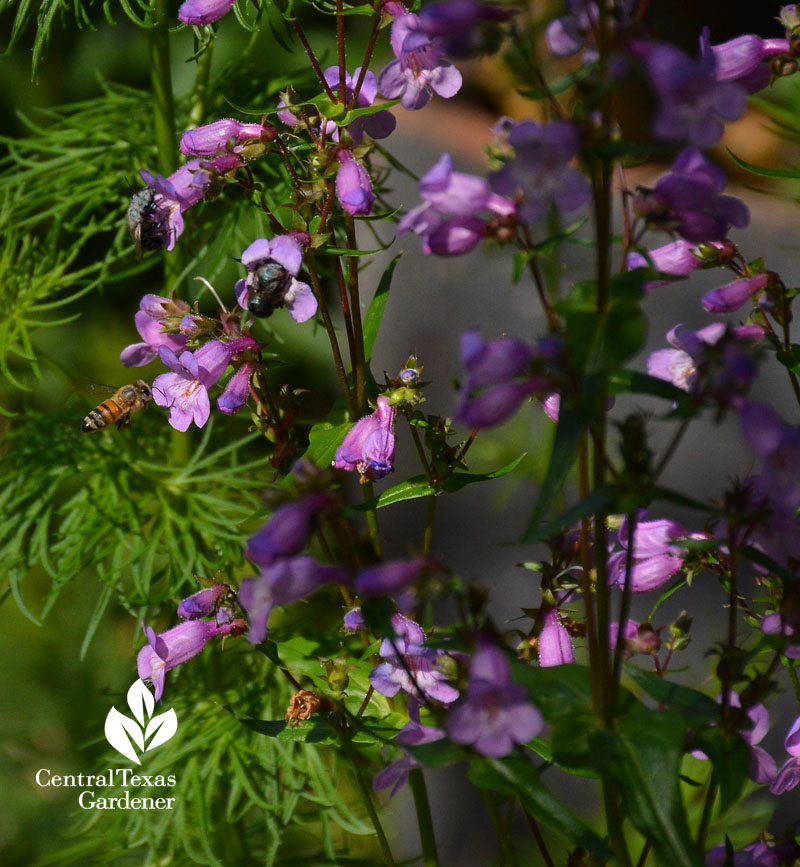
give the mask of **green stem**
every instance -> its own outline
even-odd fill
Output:
[[[213,36],[210,36],[210,40],[205,50],[197,59],[194,88],[191,97],[189,119],[191,126],[197,126],[201,124],[205,115],[205,106],[213,54]]]
[[[371,509],[366,512],[367,527],[372,544],[374,553],[379,560],[383,557],[382,545],[380,539],[380,534],[376,509]],[[374,498],[374,487],[371,481],[363,481],[362,488],[365,502]]]
[[[353,420],[357,419],[352,394],[348,382],[339,344],[328,308],[323,289],[316,268],[316,263],[313,255],[309,250],[305,257],[305,263],[310,276],[312,285],[329,339],[338,376],[347,408]]]
[[[410,769],[408,780],[413,795],[421,841],[424,867],[438,867],[439,863],[433,823],[424,775],[421,768]]]
[[[340,729],[340,742],[354,770],[364,804],[378,839],[384,863],[389,867],[394,867],[395,863],[390,848],[375,807],[371,791],[363,774],[358,756],[350,741],[348,732]]]
[[[703,811],[698,829],[697,842],[697,847],[700,852],[705,852],[707,833],[716,796],[717,790],[717,780],[715,772],[712,770],[709,780]]]
[[[797,670],[795,666],[787,666],[787,668],[792,685],[795,697],[797,701],[798,705],[800,705],[800,681],[798,678]]]
[[[517,867],[517,860],[515,851],[513,846],[513,842],[510,838],[500,816],[495,799],[494,793],[485,789],[481,789],[481,793],[491,820],[496,831],[503,854],[502,864],[506,867]]]
[[[543,836],[542,835],[537,822],[534,816],[525,809],[524,813],[535,840],[545,863],[549,867],[555,867],[554,863],[550,854]]]
[[[175,119],[171,69],[169,35],[169,23],[166,0],[156,0],[153,8],[154,26],[148,31],[149,47],[149,62],[151,77],[151,87],[153,98],[153,115],[154,137],[157,149],[156,166],[158,173],[166,177],[176,170],[177,151],[175,139]],[[166,285],[174,287],[182,268],[182,254],[177,248],[163,257],[165,280]]]
[[[435,520],[436,506],[438,498],[436,494],[430,494],[427,499],[426,521],[424,534],[423,547],[423,555],[429,555],[432,547],[433,532]]]
[[[625,625],[630,612],[632,591],[631,584],[634,555],[633,557],[634,548],[637,516],[635,511],[627,515],[628,529],[628,544],[626,556],[624,583],[618,626],[616,646],[613,659],[613,685],[615,692],[619,684],[623,654],[625,643],[624,639]]]
[[[355,399],[356,406],[362,414],[366,409],[366,367],[359,284],[358,263],[358,257],[353,256],[348,258],[348,288],[350,299],[354,338],[354,344],[356,356],[353,360],[354,380],[357,384]],[[357,243],[354,217],[346,213],[345,220],[347,242],[349,249],[357,249]]]

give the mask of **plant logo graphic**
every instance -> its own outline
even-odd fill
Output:
[[[154,716],[155,699],[141,679],[137,679],[128,690],[127,703],[135,719],[126,716],[112,707],[105,720],[105,736],[111,746],[124,756],[137,764],[142,764],[136,749],[140,753],[150,751],[169,740],[177,732],[177,718],[174,708]]]

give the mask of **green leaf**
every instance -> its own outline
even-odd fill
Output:
[[[695,739],[696,746],[707,754],[713,765],[720,789],[721,809],[723,813],[737,802],[747,779],[750,760],[749,748],[740,734],[735,732],[726,734],[720,727],[712,727],[696,734]],[[719,706],[716,705],[717,717],[719,716]]]
[[[746,161],[739,157],[727,148],[729,154],[738,165],[757,175],[775,178],[800,179],[800,169],[791,169],[785,170],[762,167],[757,166]]]
[[[363,332],[365,359],[368,366],[371,360],[376,340],[388,298],[394,271],[402,253],[401,251],[392,259],[386,267],[380,280],[374,296],[370,304],[363,322]]]
[[[560,93],[568,89],[585,78],[590,75],[596,64],[592,63],[580,67],[575,71],[547,84],[547,87],[532,87],[528,89],[518,91],[523,96],[532,100],[541,100]]]
[[[680,791],[679,776],[687,726],[681,716],[673,711],[650,711],[638,703],[629,703],[625,713],[613,730],[598,730],[592,738],[593,754],[603,775],[613,780],[621,795],[623,812],[651,844],[657,863],[677,867],[702,867],[703,859],[694,848]]]
[[[413,757],[428,767],[438,767],[453,764],[464,759],[465,750],[446,738],[428,743],[416,745],[404,745],[403,749],[410,753]]]
[[[591,711],[566,715],[553,725],[551,736],[552,759],[560,767],[569,773],[590,778],[596,778],[600,776],[592,756],[591,736],[598,728],[597,716]]]
[[[326,93],[322,93],[306,101],[301,105],[311,104],[317,108],[321,116],[330,119],[336,119],[344,113],[345,107],[343,103],[337,101],[333,102]]]
[[[687,393],[670,382],[637,371],[619,370],[611,375],[609,382],[609,390],[611,394],[628,393],[635,393],[648,394],[675,402],[680,402],[686,399]]]
[[[588,668],[577,663],[550,667],[535,667],[513,659],[510,662],[513,680],[525,686],[531,700],[540,710],[546,721],[555,723],[567,717],[590,713],[592,705],[590,674]]]
[[[607,513],[612,513],[616,511],[615,506],[617,502],[617,490],[612,486],[607,486],[592,491],[582,500],[563,513],[557,518],[547,523],[540,525],[535,532],[525,535],[521,541],[525,543],[539,542],[550,538],[562,530],[573,526],[582,519],[600,512]]]
[[[719,719],[720,707],[714,700],[705,694],[685,686],[680,685],[659,677],[651,672],[645,671],[630,663],[625,663],[625,671],[637,685],[649,695],[668,708],[679,711],[690,726],[702,726]]]
[[[502,477],[512,472],[521,462],[528,455],[526,451],[512,461],[499,469],[488,473],[454,473],[443,481],[442,488],[446,491],[451,493],[456,492],[471,484],[490,480]]]
[[[338,126],[346,126],[358,118],[373,115],[381,111],[391,108],[400,103],[400,98],[353,109],[346,112],[344,116],[335,120]]]
[[[353,424],[348,422],[338,425],[334,425],[328,422],[320,422],[312,427],[309,433],[309,445],[302,458],[311,460],[320,467],[329,466],[334,459],[336,451],[341,444],[348,431],[352,428]]]
[[[323,245],[318,248],[318,253],[334,256],[346,256],[350,257],[371,256],[383,252],[383,248],[374,249],[368,250],[345,248],[327,245]]]
[[[584,429],[584,418],[576,406],[562,403],[552,449],[545,478],[540,489],[536,504],[522,538],[523,542],[536,537],[538,524],[548,506],[553,502],[565,483],[568,475],[574,464]]]
[[[365,502],[350,507],[358,511],[369,511],[406,500],[427,496],[436,492],[428,483],[424,475],[417,475],[384,491],[380,495]]]
[[[567,839],[571,845],[581,846],[603,859],[612,856],[605,842],[540,782],[536,767],[525,759],[517,758],[493,759],[475,758],[470,761],[468,777],[478,787],[491,789],[500,793],[518,797],[524,809],[544,825]]]

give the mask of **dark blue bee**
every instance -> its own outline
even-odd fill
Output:
[[[269,317],[277,309],[284,306],[285,296],[292,282],[292,276],[284,267],[274,260],[268,260],[254,271],[248,283],[248,309],[253,316],[259,318]]]

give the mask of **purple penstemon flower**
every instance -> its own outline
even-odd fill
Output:
[[[673,576],[682,570],[686,550],[675,544],[676,540],[687,538],[706,538],[697,534],[691,535],[676,522],[663,519],[650,521],[638,521],[636,527],[630,583],[631,592],[642,593],[657,589]],[[608,560],[608,583],[623,588],[625,583],[627,554],[629,545],[629,524],[626,516],[616,536],[623,550],[612,553]]]
[[[246,551],[246,555],[248,559],[262,566],[268,566],[277,559],[298,554],[307,545],[317,516],[330,502],[330,497],[320,492],[314,492],[299,500],[286,503],[277,508],[262,529],[249,539]]]
[[[393,427],[395,411],[385,396],[378,396],[376,412],[359,420],[348,432],[337,450],[333,464],[336,468],[359,473],[362,483],[383,478],[394,470],[395,438]]]
[[[347,611],[343,619],[343,631],[352,633],[359,632],[367,627],[360,607],[356,607]]]
[[[502,169],[489,175],[492,191],[517,202],[517,215],[524,223],[532,223],[546,216],[554,205],[564,212],[572,212],[584,206],[589,200],[591,193],[589,182],[583,173],[570,164],[578,153],[580,141],[576,127],[568,122],[560,121],[542,125],[531,119],[517,123],[505,117],[494,127],[499,139],[513,150],[513,156]]]
[[[506,337],[486,343],[476,329],[464,333],[461,337],[461,354],[467,375],[462,392],[460,404],[455,414],[457,420],[470,427],[484,427],[496,425],[510,417],[531,394],[544,387],[544,382],[533,377],[529,370],[532,361],[537,355],[536,349],[513,337]]]
[[[235,365],[239,365],[217,400],[217,406],[220,411],[229,414],[235,413],[244,407],[250,394],[250,383],[252,376],[258,368],[257,362],[248,358],[247,354],[259,351],[259,342],[247,335],[228,341],[226,346],[231,362]]]
[[[743,341],[760,340],[764,335],[764,329],[759,326],[746,326],[730,329],[723,323],[714,323],[697,331],[685,330],[679,333],[682,325],[676,325],[667,335],[667,341],[673,348],[654,351],[648,358],[647,369],[650,375],[668,381],[687,392],[696,390],[701,369],[707,375],[704,379],[709,382],[716,397],[726,399],[746,390],[758,370],[755,361],[743,346]]]
[[[524,688],[512,682],[508,663],[502,651],[495,647],[483,646],[476,651],[471,662],[466,698],[452,711],[447,720],[446,731],[449,738],[459,745],[470,745],[480,754],[494,758],[508,756],[517,744],[527,743],[543,729],[542,715],[528,700]]]
[[[174,352],[180,352],[186,348],[187,337],[182,334],[168,333],[163,330],[165,319],[179,314],[182,304],[188,312],[188,305],[184,302],[153,295],[145,295],[140,302],[140,310],[134,315],[134,322],[143,342],[128,345],[120,354],[120,360],[126,367],[146,365],[157,357],[161,346],[166,346]]]
[[[566,57],[574,55],[585,46],[587,34],[598,28],[599,14],[596,3],[591,0],[569,0],[570,14],[553,19],[548,25],[545,32],[545,37],[550,50],[556,57]]]
[[[724,313],[733,312],[739,309],[769,284],[770,276],[764,272],[744,277],[718,288],[711,290],[703,296],[701,303],[708,312],[715,313]]]
[[[776,773],[769,790],[773,794],[780,795],[795,788],[800,782],[800,717],[797,717],[784,740],[784,747],[790,757]]]
[[[393,594],[419,579],[426,571],[430,570],[433,564],[429,558],[418,557],[407,560],[390,561],[361,570],[356,576],[355,588],[358,595],[366,597]]]
[[[353,155],[352,151],[346,148],[340,148],[335,152],[340,165],[336,175],[336,191],[339,202],[343,209],[348,213],[355,216],[363,216],[370,213],[375,197],[370,176],[362,162]]]
[[[482,178],[453,171],[452,158],[446,152],[420,180],[419,189],[424,201],[401,219],[397,230],[400,235],[410,230],[423,237],[423,249],[426,254],[447,255],[460,255],[473,250],[488,233],[491,221],[508,221],[515,215],[515,205],[508,199],[491,191],[488,181]],[[485,212],[490,216],[481,217]]]
[[[722,136],[725,122],[738,120],[744,113],[746,106],[746,90],[735,81],[719,81],[716,76],[716,59],[711,51],[702,55],[699,60],[692,60],[681,49],[671,44],[634,40],[629,43],[629,49],[645,63],[649,79],[660,101],[651,129],[657,138],[667,141],[680,141],[686,139],[697,148],[706,149],[715,144]]]
[[[636,213],[645,218],[649,227],[677,233],[688,241],[699,242],[720,241],[725,237],[731,225],[742,228],[749,224],[749,211],[740,199],[720,194],[726,185],[726,175],[697,148],[687,148],[678,155],[670,173],[661,177],[653,190],[639,188],[633,202]]]
[[[234,634],[241,634],[243,623],[239,621],[220,625],[212,621],[196,620],[187,620],[161,634],[156,634],[153,629],[142,624],[148,643],[138,652],[137,663],[139,677],[144,680],[149,679],[153,684],[156,700],[160,700],[163,694],[166,672],[199,654],[210,640],[218,636]]]
[[[317,301],[310,286],[296,279],[302,264],[302,246],[294,235],[280,235],[270,240],[259,239],[250,244],[242,254],[241,261],[248,271],[247,276],[237,281],[234,287],[239,305],[260,318],[269,317],[277,308],[286,307],[295,322],[302,323],[313,317],[317,309]]]
[[[178,16],[181,21],[191,26],[203,26],[217,21],[229,12],[233,7],[235,0],[187,0],[179,7]]]
[[[193,421],[199,427],[205,426],[210,414],[210,405],[208,389],[218,381],[228,366],[230,355],[223,341],[215,340],[206,344],[194,353],[185,350],[178,358],[173,350],[165,346],[160,347],[159,354],[162,361],[172,372],[157,376],[152,387],[154,400],[157,405],[169,408],[168,423],[177,430],[185,432]]]
[[[741,410],[742,427],[747,441],[762,461],[762,469],[757,488],[777,511],[793,516],[800,506],[800,429],[786,424],[772,409],[763,404],[747,403]]]
[[[378,76],[378,83],[381,93],[388,99],[400,98],[402,106],[408,110],[422,109],[430,100],[432,91],[444,98],[452,98],[461,89],[462,75],[452,64],[443,60],[444,46],[439,38],[430,38],[423,28],[417,15],[408,12],[400,2],[389,2],[383,7],[396,17],[392,26],[391,43],[396,59],[388,64]]]
[[[205,588],[187,597],[180,602],[177,612],[179,617],[190,620],[200,619],[215,614],[219,602],[224,595],[230,592],[230,588],[224,584],[215,584],[210,587]]]
[[[188,130],[181,136],[180,149],[182,153],[197,157],[212,157],[228,152],[239,153],[245,144],[254,141],[274,139],[274,128],[265,126],[260,123],[243,123],[231,118],[224,118],[205,125]],[[227,147],[230,142],[231,150]]]
[[[445,737],[444,729],[432,726],[426,726],[420,723],[419,702],[412,696],[408,703],[409,723],[396,735],[396,743],[400,746],[414,746],[434,742]],[[420,763],[410,755],[406,754],[401,758],[391,763],[373,778],[373,790],[380,791],[391,788],[390,797],[394,796],[407,781],[409,770],[420,767]]]
[[[573,663],[575,659],[571,638],[566,628],[561,621],[558,608],[550,607],[544,615],[544,624],[539,635],[537,647],[540,665],[544,667]]]
[[[459,691],[447,682],[447,675],[440,669],[445,653],[424,646],[425,634],[420,625],[396,613],[392,618],[392,624],[395,634],[395,638],[384,638],[378,654],[386,661],[373,668],[369,676],[370,683],[377,692],[388,697],[394,696],[401,690],[408,694],[424,701],[426,697],[449,705],[458,698]]]
[[[788,615],[778,612],[773,612],[765,616],[761,622],[761,630],[764,635],[780,635],[788,641],[787,645],[783,648],[783,652],[789,659],[800,659],[800,610]]]
[[[478,2],[478,0],[443,0],[445,1],[426,5],[419,13],[420,29],[430,37],[440,39],[443,50],[446,55],[457,58],[469,58],[496,47],[496,25],[508,20],[516,14],[516,10]]]
[[[346,567],[323,565],[308,555],[278,559],[266,566],[259,577],[243,579],[238,597],[240,605],[247,612],[249,625],[248,640],[252,643],[259,643],[265,640],[269,615],[273,607],[286,605],[306,597],[324,583],[349,583],[352,576]]]
[[[789,54],[791,50],[791,41],[787,38],[764,39],[753,34],[745,34],[717,45],[710,45],[710,28],[704,27],[700,39],[700,46],[702,55],[711,54],[715,62],[715,76],[718,81],[735,81],[749,93],[755,93],[768,85],[772,73],[769,65],[762,62],[776,55]]]

